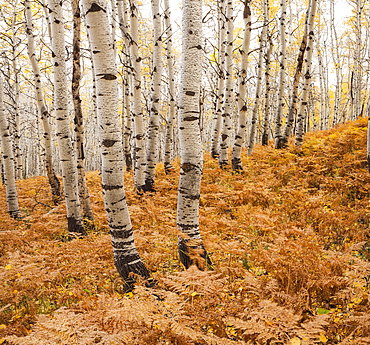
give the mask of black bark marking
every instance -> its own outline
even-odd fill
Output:
[[[116,140],[107,139],[103,140],[102,144],[103,146],[108,148],[113,146],[117,141],[117,140]]]
[[[104,9],[97,4],[95,3],[93,3],[90,8],[86,13],[87,15],[90,12],[97,12],[101,11],[106,12],[105,9]]]
[[[188,96],[195,96],[195,92],[193,91],[187,91],[184,93]]]
[[[103,190],[109,191],[110,190],[116,190],[124,187],[121,185],[105,185],[103,184],[102,186]]]

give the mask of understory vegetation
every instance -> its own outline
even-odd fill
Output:
[[[88,172],[87,179],[96,222],[88,225],[88,237],[68,239],[64,205],[54,206],[45,176],[18,181],[19,201],[23,218],[19,221],[8,218],[4,185],[0,192],[0,344],[87,344],[276,344],[289,345],[312,344],[370,344],[370,309],[369,304],[370,270],[370,177],[366,165],[366,119],[361,119],[330,130],[307,134],[301,149],[291,144],[287,149],[275,150],[272,145],[265,147],[257,146],[252,156],[243,156],[243,173],[235,174],[229,169],[220,169],[217,162],[206,153],[201,195],[201,230],[205,245],[213,263],[213,269],[202,271],[192,267],[186,271],[180,265],[177,252],[176,213],[178,174],[178,161],[174,173],[166,175],[162,166],[157,169],[156,193],[140,196],[134,190],[132,174],[126,173],[126,190],[138,251],[158,284],[150,289],[140,280],[133,291],[124,293],[122,282],[114,266],[109,232],[106,224],[99,172]]]

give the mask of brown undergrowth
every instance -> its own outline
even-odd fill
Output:
[[[244,171],[239,174],[218,168],[217,163],[206,154],[201,199],[201,228],[206,247],[214,264],[214,270],[202,272],[194,268],[184,271],[177,256],[177,240],[175,222],[178,170],[166,177],[161,166],[157,169],[156,194],[139,196],[135,193],[131,174],[126,174],[127,197],[134,227],[137,247],[158,285],[150,290],[139,283],[133,292],[123,294],[122,282],[115,271],[101,193],[99,172],[88,172],[88,185],[94,210],[95,222],[85,239],[67,239],[64,205],[53,206],[46,179],[39,177],[18,181],[19,196],[23,220],[9,220],[2,185],[0,200],[0,344],[261,344],[370,344],[370,314],[369,307],[370,263],[369,223],[370,205],[370,175],[366,169],[365,153],[366,143],[366,120],[360,120],[328,131],[309,134],[300,150],[293,147],[277,151],[270,147],[257,146],[252,156],[243,158]]]

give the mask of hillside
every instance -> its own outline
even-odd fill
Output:
[[[214,271],[201,272],[194,268],[184,271],[177,257],[177,237],[175,224],[178,170],[166,177],[162,167],[158,167],[156,187],[159,192],[141,197],[135,193],[131,174],[126,174],[127,197],[139,252],[159,284],[151,290],[139,283],[133,292],[123,293],[121,280],[115,270],[101,193],[99,172],[88,173],[88,183],[96,221],[90,228],[88,238],[68,240],[63,206],[53,207],[46,178],[39,177],[18,181],[20,207],[24,218],[20,221],[12,220],[7,216],[4,185],[0,192],[0,344],[182,344],[341,344],[370,344],[370,311],[368,298],[370,283],[370,217],[370,175],[367,171],[365,158],[367,121],[363,119],[327,131],[308,134],[301,149],[292,147],[278,151],[271,147],[257,146],[253,155],[243,159],[244,172],[237,174],[218,168],[218,164],[206,154],[201,199],[201,229],[206,247],[214,264]]]

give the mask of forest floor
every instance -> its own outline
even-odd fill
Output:
[[[0,344],[77,344],[275,344],[292,345],[315,344],[370,344],[370,313],[369,298],[370,276],[370,175],[366,167],[366,137],[367,123],[364,119],[329,130],[308,134],[300,150],[291,145],[285,150],[274,150],[272,145],[265,147],[257,145],[252,156],[243,158],[244,171],[237,175],[227,169],[221,170],[216,162],[206,155],[201,195],[201,232],[214,266],[214,270],[198,271],[195,267],[185,271],[179,262],[177,251],[176,210],[178,166],[175,162],[175,172],[166,176],[161,165],[157,168],[156,193],[139,196],[135,192],[131,173],[126,173],[126,191],[138,250],[158,285],[151,289],[139,282],[133,292],[123,293],[122,282],[115,270],[109,234],[104,212],[99,172],[88,172],[88,184],[96,222],[90,225],[88,237],[68,240],[64,205],[53,207],[46,177],[36,177],[18,181],[20,207],[23,218],[18,221],[10,219],[7,213],[4,185],[0,191]]]

